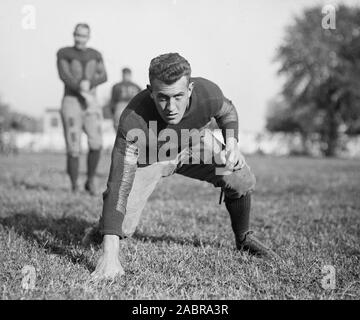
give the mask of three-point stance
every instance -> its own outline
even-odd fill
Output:
[[[67,152],[67,173],[69,174],[72,186],[72,189],[75,193],[78,189],[77,179],[78,178],[81,137],[82,130],[84,130],[88,137],[88,141],[89,151],[87,159],[87,180],[85,184],[85,188],[90,194],[95,195],[96,193],[94,178],[99,160],[102,146],[102,131],[101,127],[102,119],[102,111],[96,100],[96,87],[106,81],[107,77],[102,57],[98,51],[91,48],[86,47],[90,34],[90,27],[86,24],[79,24],[75,26],[74,35],[74,46],[60,49],[57,53],[57,65],[60,78],[64,83],[65,87],[61,109]]]
[[[100,228],[103,235],[103,251],[93,275],[95,279],[114,276],[125,273],[119,261],[119,239],[131,236],[134,232],[145,204],[160,179],[175,173],[208,182],[216,187],[221,188],[225,195],[225,205],[230,215],[232,228],[235,235],[236,247],[240,250],[246,250],[254,254],[273,258],[277,255],[266,247],[249,232],[249,222],[251,193],[255,185],[255,178],[240,152],[238,146],[238,119],[237,112],[231,101],[226,98],[219,87],[212,82],[203,78],[191,78],[190,63],[177,53],[170,53],[155,57],[151,62],[149,70],[150,85],[132,100],[121,116],[112,155],[112,161],[106,190],[103,195],[104,200]],[[200,151],[195,157],[189,144],[176,143],[170,144],[163,138],[153,139],[165,132],[170,136],[180,137],[184,130],[206,131],[212,119],[215,119],[224,136],[225,150],[222,164],[214,160],[220,151],[209,152],[211,148],[216,148],[217,142],[213,143],[205,136],[200,139]],[[219,169],[225,167],[228,174],[219,174]],[[209,158],[204,155],[215,155]]]

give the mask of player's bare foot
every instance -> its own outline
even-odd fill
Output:
[[[112,280],[116,277],[124,275],[125,273],[119,259],[119,237],[115,235],[105,235],[103,242],[103,252],[101,256],[98,261],[95,271],[91,275],[92,281],[98,281],[104,279],[108,279]]]

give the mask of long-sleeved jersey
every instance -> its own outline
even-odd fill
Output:
[[[146,89],[133,98],[124,111],[120,119],[117,135],[112,153],[112,161],[106,190],[103,195],[102,229],[104,234],[113,233],[114,226],[120,223],[120,217],[125,215],[127,199],[131,190],[137,168],[151,164],[154,160],[151,156],[155,147],[155,161],[160,161],[157,154],[166,141],[160,141],[152,137],[158,137],[160,132],[166,129],[170,129],[180,137],[182,129],[201,129],[206,128],[214,118],[223,133],[227,129],[233,130],[234,137],[238,139],[238,119],[236,110],[231,101],[225,98],[220,88],[212,82],[203,78],[191,78],[194,85],[189,105],[181,121],[175,125],[167,124],[161,117],[157,111],[155,104],[150,95],[150,91]],[[180,142],[174,145],[179,155],[182,151]],[[138,139],[142,132],[144,138]]]
[[[57,66],[60,79],[64,82],[65,85],[64,96],[79,96],[79,85],[81,80],[90,80],[90,88],[92,89],[108,80],[101,53],[96,50],[91,48],[87,48],[84,50],[77,49],[76,47],[66,47],[60,49],[57,53]]]
[[[114,105],[115,104],[119,102],[128,102],[136,95],[141,91],[141,88],[136,84],[130,81],[121,81],[113,86],[112,88],[111,101]]]

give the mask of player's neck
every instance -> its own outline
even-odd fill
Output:
[[[82,51],[86,51],[87,49],[87,47],[86,46],[82,47],[81,47],[74,45],[73,47],[77,50]]]

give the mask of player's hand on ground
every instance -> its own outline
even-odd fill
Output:
[[[109,279],[113,280],[115,277],[124,275],[125,273],[119,259],[118,254],[114,256],[110,256],[106,254],[103,254],[99,259],[95,270],[91,275],[92,281],[96,281],[104,279]]]
[[[245,159],[243,155],[241,153],[238,144],[237,140],[234,138],[228,138],[226,145],[225,152],[225,165],[227,169],[237,171],[235,170],[239,170],[243,168],[245,164]]]
[[[96,281],[104,279],[109,279],[113,280],[115,277],[124,275],[125,273],[119,259],[119,237],[114,235],[105,235],[103,242],[103,252],[101,256],[98,261],[95,271],[91,275],[92,280]]]

